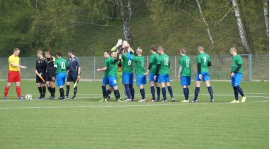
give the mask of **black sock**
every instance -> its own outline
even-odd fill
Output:
[[[120,97],[120,95],[119,90],[114,90],[114,94],[117,101]]]
[[[207,87],[208,89],[208,90],[211,100],[214,99],[213,96],[213,91],[211,86]]]
[[[133,84],[129,84],[129,86],[131,93],[131,98],[134,99],[135,99],[135,91],[133,87]]]
[[[52,93],[51,91],[52,96],[55,96],[55,87],[51,88]]]
[[[162,90],[163,100],[167,100],[166,97],[166,91],[165,87],[162,87]]]
[[[44,85],[42,88],[42,96],[45,97],[46,93],[46,87]]]
[[[126,92],[127,98],[130,99],[131,99],[131,92],[129,86],[129,84],[124,84]]]
[[[51,87],[47,87],[47,88],[51,95],[52,97],[52,88]]]
[[[106,92],[107,96],[109,97],[111,93],[111,90],[108,89]]]
[[[234,86],[233,88],[234,92],[235,100],[238,100],[238,91],[236,87]]]
[[[43,88],[39,87],[38,88],[40,94],[40,98],[42,95],[42,89]]]
[[[64,89],[62,88],[59,89],[60,95],[60,97],[64,98]]]
[[[185,100],[188,100],[189,95],[188,90],[188,88],[183,88],[183,92],[185,97]]]
[[[140,89],[140,94],[141,92],[142,99],[145,99],[145,92],[144,88],[142,89]]]
[[[200,92],[200,87],[196,87],[195,90],[195,95],[194,100],[197,100],[199,92]]]
[[[170,94],[171,98],[173,98],[173,92],[171,86],[168,86],[167,88]]]
[[[74,96],[76,96],[78,88],[77,85],[74,89]]]
[[[106,90],[106,86],[102,86],[102,92],[104,100],[106,98],[107,98]]]
[[[235,86],[237,90],[240,94],[243,98],[245,96],[240,86]]]
[[[66,96],[69,96],[70,86],[71,85],[66,85]]]
[[[156,87],[157,91],[157,99],[160,100],[160,87]]]
[[[152,100],[155,100],[155,90],[154,86],[152,86],[150,87],[152,96]]]

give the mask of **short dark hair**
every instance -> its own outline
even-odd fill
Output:
[[[110,51],[104,51],[104,53],[108,53],[110,56]]]
[[[50,51],[46,51],[45,54],[47,53],[47,54],[51,55],[51,52]]]
[[[57,56],[62,57],[62,53],[63,52],[59,51],[57,52]]]
[[[155,45],[151,45],[150,47],[150,51],[151,50],[155,52],[157,51],[157,49]]]
[[[68,53],[70,53],[74,54],[74,50],[70,49],[69,51],[68,49]]]

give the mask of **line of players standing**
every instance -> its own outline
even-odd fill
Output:
[[[162,102],[167,102],[166,91],[166,86],[173,102],[175,101],[170,83],[170,57],[165,54],[163,45],[158,47],[154,46],[150,46],[150,50],[152,54],[150,57],[150,62],[147,71],[145,71],[144,64],[144,58],[142,55],[143,50],[139,48],[134,52],[128,43],[119,39],[116,45],[111,50],[111,58],[109,50],[104,52],[104,67],[96,71],[105,71],[102,83],[102,88],[103,98],[100,102],[106,102],[110,99],[110,95],[113,89],[117,101],[122,102],[118,89],[119,78],[122,77],[122,84],[124,84],[125,102],[133,101],[135,97],[135,92],[133,86],[133,62],[135,63],[136,85],[140,88],[141,98],[140,102],[146,102],[144,86],[146,83],[146,76],[149,72],[149,79],[152,98],[149,102],[153,102],[160,101],[160,85],[163,97]],[[210,76],[208,67],[212,66],[210,56],[204,52],[204,47],[200,45],[198,48],[197,65],[197,71],[195,79],[196,81],[196,85],[194,95],[194,99],[190,102],[197,102],[200,89],[200,85],[203,80],[208,90],[210,97],[210,102],[214,102],[213,90],[210,84]],[[237,54],[236,48],[230,48],[230,54],[232,55],[231,76],[232,86],[234,90],[235,99],[230,103],[239,103],[238,96],[238,92],[242,97],[242,102],[245,102],[246,98],[240,86],[240,84],[242,77],[242,60],[241,56]],[[191,80],[191,65],[190,58],[186,55],[186,51],[183,47],[180,51],[181,58],[179,60],[179,67],[178,78],[183,89],[185,100],[180,102],[189,102],[189,87]],[[106,85],[109,85],[109,89],[106,91]],[[155,95],[155,86],[157,93],[157,99]],[[118,73],[115,71],[118,67]]]

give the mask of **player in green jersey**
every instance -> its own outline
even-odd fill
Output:
[[[134,57],[131,56],[130,51],[131,51],[129,47],[129,49],[127,55],[128,55],[128,59],[134,61],[135,63],[136,80],[136,85],[139,86],[141,95],[142,97],[142,99],[137,102],[145,102],[145,93],[144,86],[146,83],[145,71],[144,64],[144,57],[142,55],[142,51],[143,53],[142,49],[138,48]]]
[[[198,48],[198,51],[199,53],[197,57],[197,65],[196,82],[195,95],[194,100],[191,101],[193,102],[197,102],[198,95],[200,91],[200,87],[201,81],[205,82],[206,85],[208,89],[208,91],[210,95],[210,102],[214,102],[213,93],[212,86],[211,88],[210,81],[210,77],[208,67],[211,66],[211,60],[209,55],[205,53],[204,52],[204,47],[200,45]]]
[[[106,91],[106,86],[109,82],[108,77],[109,69],[107,69],[107,64],[110,59],[109,60],[110,56],[110,55],[108,51],[105,51],[104,54],[104,59],[105,57],[104,62],[103,67],[104,65],[104,67],[100,69],[97,69],[98,73],[100,71],[104,71],[104,76],[102,80],[102,89],[103,99],[100,101],[105,101],[107,102],[108,93]]]
[[[231,65],[231,81],[234,92],[235,100],[229,103],[239,103],[238,96],[238,94],[239,92],[242,97],[242,101],[240,102],[245,102],[246,98],[246,97],[243,92],[241,86],[240,88],[240,84],[242,77],[242,60],[241,56],[237,54],[237,51],[235,47],[232,47],[230,50],[230,54],[233,56],[231,62],[232,62]]]
[[[186,99],[180,102],[189,102],[189,90],[188,86],[190,85],[191,79],[190,80],[191,76],[191,71],[190,67],[191,65],[190,61],[190,57],[186,55],[186,51],[184,48],[180,50],[180,54],[181,56],[179,60],[179,68],[178,79],[182,81],[180,82],[182,87],[183,87],[183,91],[185,98]]]
[[[65,100],[64,91],[63,87],[65,84],[66,75],[66,71],[69,65],[68,64],[67,60],[63,58],[62,57],[62,52],[58,51],[60,52],[57,52],[57,58],[54,63],[54,67],[56,68],[56,85],[59,87],[60,97],[59,99],[61,100]]]
[[[162,102],[166,102],[167,100],[166,96],[166,92],[165,85],[166,85],[171,97],[172,102],[174,102],[175,101],[173,96],[173,92],[171,87],[170,84],[170,60],[169,56],[164,53],[164,48],[163,46],[159,46],[158,48],[158,52],[160,55],[158,59],[157,66],[154,78],[156,80],[158,74],[158,82],[161,83],[163,99]]]
[[[144,74],[146,75],[150,72],[149,76],[150,88],[152,96],[152,99],[148,101],[150,102],[154,102],[156,101],[155,94],[155,90],[154,85],[155,85],[157,92],[157,101],[161,100],[160,99],[160,88],[157,80],[158,80],[157,78],[155,81],[154,77],[157,65],[157,63],[159,55],[156,53],[157,49],[155,45],[151,45],[153,46],[150,46],[150,51],[152,54],[150,57],[150,61],[147,72]],[[158,76],[156,77],[158,78]]]
[[[133,63],[132,61],[128,59],[127,53],[123,54],[122,55],[122,61],[123,71],[122,80],[122,84],[124,84],[125,89],[127,97],[126,101],[134,101],[134,99],[135,91],[133,87]],[[129,44],[126,42],[127,43],[123,43],[122,48],[127,52],[129,48],[131,48]],[[132,55],[131,53],[131,57],[134,57],[133,53]]]
[[[121,102],[121,99],[120,94],[118,89],[117,78],[118,67],[117,65],[119,58],[119,54],[121,53],[117,54],[117,52],[112,52],[111,57],[110,59],[109,57],[109,60],[106,65],[108,70],[109,70],[108,77],[109,82],[109,86],[114,89],[114,94],[116,98],[117,101],[120,102]]]

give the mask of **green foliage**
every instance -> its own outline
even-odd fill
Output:
[[[110,49],[119,38],[123,38],[122,27],[122,21],[118,18],[120,17],[119,10],[115,1],[101,0],[48,0],[44,1],[38,0],[37,5],[35,0],[11,0],[7,1],[0,1],[0,48],[1,56],[9,56],[12,52],[13,48],[18,47],[22,50],[21,56],[34,56],[36,50],[51,50],[53,53],[59,50],[64,51],[71,48],[75,49],[79,55],[102,55],[102,51]],[[166,46],[166,53],[177,56],[179,48],[186,47],[190,54],[195,54],[197,46],[201,44],[205,46],[208,53],[217,54],[221,54],[228,53],[228,49],[233,46],[237,47],[240,53],[244,53],[240,39],[232,6],[230,1],[220,1],[212,0],[200,2],[205,19],[208,23],[215,44],[213,49],[207,34],[206,27],[202,20],[197,7],[196,1],[180,0],[133,0],[132,3],[133,14],[131,22],[131,31],[134,42],[134,47],[141,47],[147,50],[151,44]],[[268,39],[266,35],[263,12],[263,2],[241,0],[239,3],[242,14],[250,31],[251,38],[253,42],[255,53],[268,53]]]

